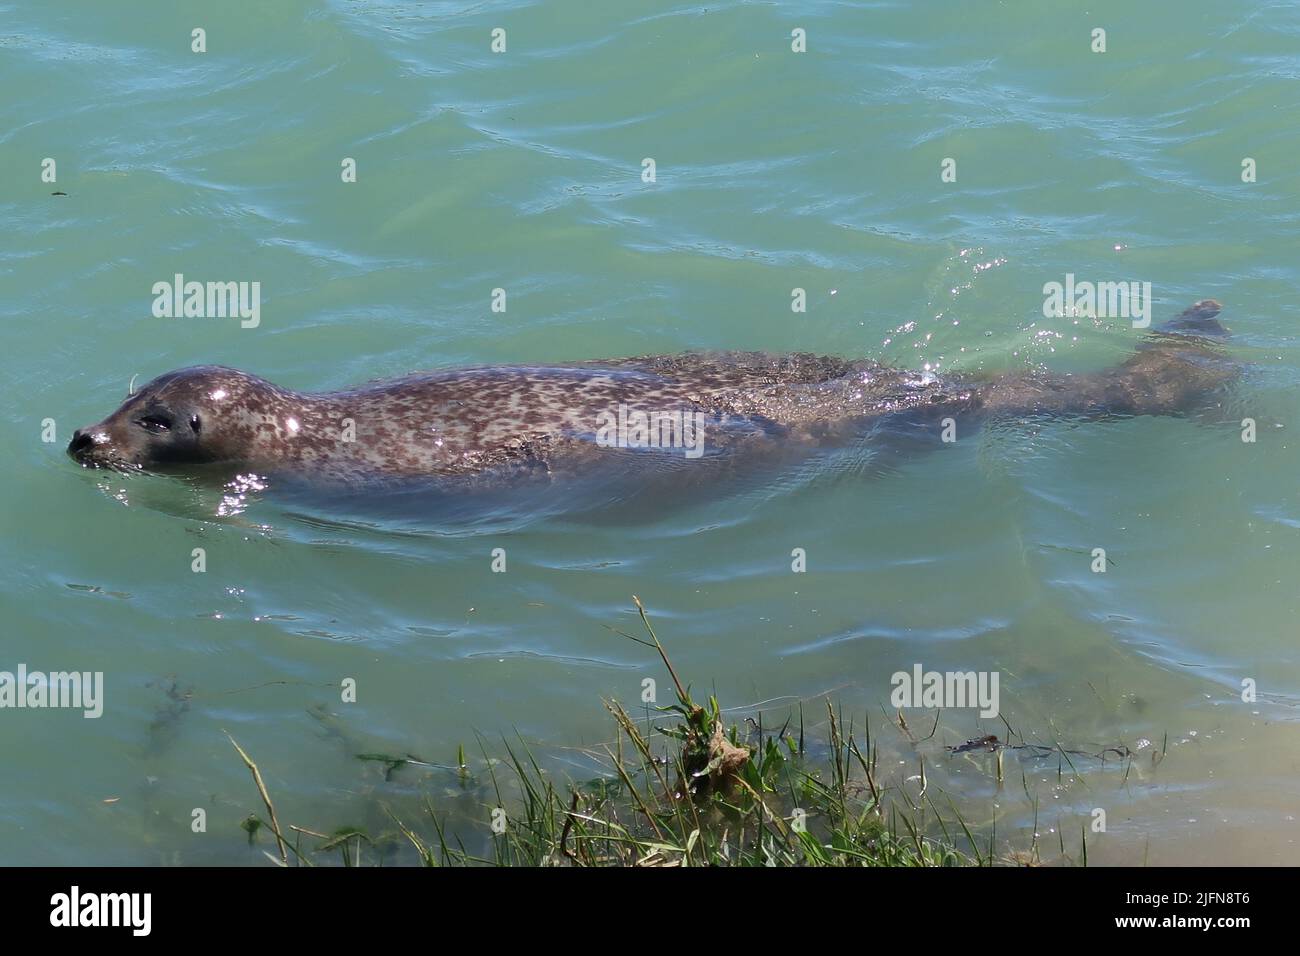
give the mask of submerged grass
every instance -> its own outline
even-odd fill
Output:
[[[795,728],[788,724],[773,732],[727,724],[716,697],[698,704],[677,673],[638,598],[633,597],[648,638],[622,635],[655,650],[672,680],[676,702],[657,709],[665,720],[641,727],[617,701],[604,701],[618,732],[600,756],[600,775],[584,783],[558,783],[541,767],[524,740],[502,741],[504,756],[492,757],[481,740],[482,777],[471,771],[462,745],[453,771],[463,791],[476,783],[481,797],[474,815],[456,814],[425,796],[418,819],[404,819],[385,806],[386,831],[373,838],[358,827],[341,827],[329,834],[292,826],[293,843],[281,828],[257,766],[232,738],[266,808],[278,855],[262,851],[277,866],[326,862],[360,865],[396,857],[394,843],[405,841],[425,866],[961,866],[1040,862],[1036,840],[1030,852],[997,857],[995,830],[980,840],[950,801],[946,819],[930,798],[924,759],[919,757],[919,792],[881,784],[869,726],[863,725],[863,741],[829,702],[826,746],[806,749],[802,705]],[[395,769],[418,758],[366,753],[359,758],[384,763],[388,779]],[[252,814],[243,824],[252,843],[264,821]],[[305,850],[302,839],[321,841]]]

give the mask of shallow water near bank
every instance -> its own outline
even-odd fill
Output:
[[[129,13],[88,2],[0,2],[0,70],[13,94],[0,103],[0,343],[4,356],[0,669],[103,671],[106,712],[0,710],[0,863],[266,863],[238,826],[260,801],[224,730],[257,760],[283,820],[321,829],[370,817],[377,802],[450,786],[439,770],[402,769],[391,782],[357,753],[407,753],[453,765],[458,747],[522,735],[557,773],[592,771],[580,752],[614,738],[602,696],[638,705],[646,677],[668,686],[656,660],[609,628],[635,632],[638,594],[682,674],[733,710],[780,724],[803,701],[812,735],[830,697],[846,715],[866,715],[904,786],[924,760],[929,784],[1016,847],[1062,835],[1071,850],[1102,807],[1108,830],[1088,836],[1089,863],[1298,863],[1300,455],[1294,440],[1300,311],[1300,12],[1285,3],[1129,3],[875,4],[415,3],[145,4]],[[290,388],[322,391],[431,366],[576,360],[697,348],[804,350],[934,370],[1097,369],[1124,359],[1139,335],[1125,321],[1042,318],[1043,283],[1082,278],[1153,282],[1156,321],[1213,296],[1249,373],[1218,416],[997,424],[923,457],[883,462],[864,452],[826,455],[746,484],[539,513],[508,499],[456,519],[253,493],[226,508],[199,482],[81,471],[62,453],[72,429],[106,415],[133,379],[200,362],[240,366]],[[1122,743],[1138,755],[1131,764],[1008,756],[1001,787],[987,756],[942,748],[1006,726],[945,710],[930,741],[913,746],[888,725],[891,674],[925,669],[1000,671],[1002,715],[1024,740],[1092,754]],[[174,276],[262,282],[261,323],[153,317],[151,286]],[[1095,25],[1108,29],[1108,53],[1088,51]],[[208,53],[189,52],[193,27],[207,28]],[[57,184],[39,181],[43,157],[58,159]],[[508,29],[508,53],[488,50],[496,26]],[[789,51],[794,27],[808,30],[808,53]],[[907,718],[922,737],[936,716],[920,710]],[[958,159],[957,183],[939,181],[943,158]],[[358,182],[340,182],[342,158],[357,159]],[[1258,162],[1258,182],[1240,181],[1243,156]],[[656,159],[657,183],[641,182],[643,158]],[[508,290],[506,313],[490,310],[494,288]],[[794,288],[807,290],[807,312],[790,311]],[[207,832],[192,832],[193,809],[207,810]]]

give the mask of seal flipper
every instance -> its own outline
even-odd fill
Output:
[[[1216,317],[1221,307],[1215,300],[1201,300],[1146,335],[1131,356],[1119,366],[1085,375],[1063,375],[1034,371],[1007,375],[982,386],[979,395],[984,410],[991,414],[1067,414],[1094,418],[1108,415],[1177,414],[1199,410],[1222,387],[1230,384],[1240,376],[1243,367],[1222,346],[1229,333]]]
[[[1156,331],[1173,334],[1191,335],[1214,339],[1227,339],[1230,331],[1216,319],[1222,308],[1221,304],[1214,299],[1205,299],[1195,303],[1177,316],[1158,327]]]

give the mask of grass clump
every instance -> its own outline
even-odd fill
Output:
[[[361,829],[343,826],[330,835],[292,826],[294,841],[283,835],[257,768],[241,749],[271,820],[267,825],[276,839],[277,855],[266,854],[273,862],[303,865],[337,860],[345,865],[362,865],[364,846],[373,847],[370,863],[392,855],[394,841],[404,841],[425,866],[945,866],[991,864],[992,850],[980,851],[975,838],[955,810],[952,814],[970,852],[957,850],[950,830],[926,796],[923,764],[919,796],[879,786],[869,726],[862,744],[828,703],[829,738],[823,747],[805,748],[802,706],[797,725],[770,732],[749,720],[747,731],[727,722],[715,696],[698,704],[673,667],[639,599],[633,597],[649,639],[622,635],[655,650],[672,679],[676,702],[657,709],[664,719],[641,725],[616,701],[604,701],[617,727],[617,738],[603,749],[600,775],[583,783],[558,783],[540,766],[525,742],[503,742],[505,757],[493,760],[484,752],[485,778],[480,792],[496,806],[479,805],[477,815],[448,813],[425,798],[420,821],[408,822],[386,807],[393,830],[373,839]],[[476,783],[461,747],[454,770],[463,789]],[[406,759],[366,753],[363,758],[399,765]],[[309,850],[302,847],[303,837],[322,841]]]

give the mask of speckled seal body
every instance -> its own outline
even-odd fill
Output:
[[[1020,373],[993,378],[941,377],[881,365],[799,353],[781,356],[750,352],[694,353],[546,366],[494,366],[433,371],[335,392],[312,394],[286,389],[246,372],[218,366],[192,367],[164,374],[134,393],[109,418],[75,433],[68,452],[86,466],[154,470],[210,465],[232,474],[280,476],[331,484],[523,474],[550,479],[583,473],[617,452],[691,458],[670,441],[648,447],[609,424],[641,414],[676,416],[703,429],[698,456],[707,461],[759,448],[824,446],[881,424],[927,434],[946,417],[974,419],[1007,414],[1167,414],[1184,410],[1236,376],[1237,367],[1212,342],[1224,332],[1214,319],[1218,305],[1200,302],[1147,339],[1126,363],[1103,372],[1079,376]]]

